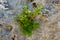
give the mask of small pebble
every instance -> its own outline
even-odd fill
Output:
[[[8,32],[12,31],[13,27],[12,25],[8,24],[4,24],[5,27],[3,27],[7,30],[5,31],[10,31]]]
[[[5,15],[3,13],[0,13],[0,18],[1,18]]]

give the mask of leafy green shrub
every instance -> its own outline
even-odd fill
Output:
[[[22,34],[29,36],[31,36],[34,30],[38,28],[39,28],[40,24],[34,20],[35,16],[40,12],[41,12],[42,8],[42,6],[40,6],[36,8],[32,11],[30,11],[26,5],[25,7],[24,5],[23,10],[21,13],[17,14],[17,18],[15,18],[15,22],[16,20],[18,24],[20,29],[21,29]]]

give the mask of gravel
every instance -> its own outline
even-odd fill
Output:
[[[6,3],[10,6],[8,8],[10,9],[6,10],[2,9],[4,10],[0,9],[0,25],[1,23],[0,28],[0,40],[13,40],[12,38],[14,38],[14,40],[55,40],[60,40],[60,9],[56,8],[55,3],[56,5],[56,1],[58,2],[59,1],[60,1],[60,0],[33,0],[36,1],[38,1],[38,4],[42,2],[43,3],[45,4],[42,10],[42,14],[47,14],[48,15],[48,19],[47,17],[48,21],[44,22],[45,21],[40,21],[42,22],[38,21],[41,23],[41,27],[39,28],[35,31],[34,31],[33,35],[29,37],[25,36],[20,33],[20,29],[19,29],[17,24],[13,19],[16,15],[18,13],[22,11],[22,6],[27,5],[28,5],[30,10],[34,9],[33,8],[31,3],[33,2],[33,1],[31,2],[32,1],[22,0],[5,0],[9,3]],[[10,25],[14,28],[10,31],[5,31],[8,29],[5,29],[6,27],[4,24]],[[18,36],[14,37],[15,33],[17,35]],[[57,7],[58,7],[58,6],[57,5]]]

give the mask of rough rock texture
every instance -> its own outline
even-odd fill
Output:
[[[38,23],[39,21],[41,25],[41,27],[36,30],[35,31],[31,37],[27,37],[21,34],[16,22],[13,20],[14,16],[16,16],[16,14],[20,12],[21,10],[22,12],[22,8],[20,8],[24,5],[28,5],[30,10],[32,10],[33,9],[32,4],[33,1],[27,0],[7,0],[9,7],[8,8],[10,9],[6,10],[0,10],[0,40],[60,40],[60,0],[34,0],[36,3],[37,1],[40,6],[41,4],[39,3],[42,3],[44,7],[43,6],[42,13],[43,14],[47,14],[48,15],[47,18],[49,20],[46,21],[37,19]]]

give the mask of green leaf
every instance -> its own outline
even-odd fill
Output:
[[[33,10],[33,17],[34,17],[40,12],[41,12],[43,7],[41,6],[39,6]]]
[[[33,25],[34,29],[39,28],[40,24],[36,22],[35,21]]]

